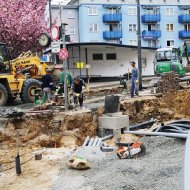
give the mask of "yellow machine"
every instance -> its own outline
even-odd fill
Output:
[[[28,78],[41,79],[43,75],[47,74],[46,73],[46,71],[49,67],[46,63],[42,62],[41,61],[39,57],[32,54],[33,53],[29,51],[23,53],[18,57],[15,59],[10,61],[12,73],[15,77],[16,74],[18,78]]]
[[[11,102],[19,95],[22,101],[25,102],[34,102],[35,89],[40,87],[41,86],[40,82],[35,79],[40,79],[45,72],[46,68],[48,68],[48,67],[45,63],[41,63],[39,58],[35,56],[33,56],[30,52],[26,53],[14,60],[10,61],[8,50],[6,46],[6,44],[0,43],[0,106],[4,106],[7,102]]]

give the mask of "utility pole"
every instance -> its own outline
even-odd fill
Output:
[[[51,0],[49,0],[49,12],[50,24],[50,30],[52,27],[52,19],[51,6]]]
[[[67,69],[68,71],[67,66],[67,60],[65,60],[63,61],[64,75],[64,90],[65,106],[65,111],[68,111],[68,96],[67,81]],[[59,4],[60,12],[60,17],[61,29],[62,43],[62,45],[63,43],[62,48],[66,48],[65,41],[65,26],[67,25],[66,23],[62,23],[62,13],[61,15],[62,11],[61,8],[61,4]]]
[[[142,68],[141,53],[141,24],[140,9],[140,0],[137,0],[137,21],[138,29],[137,33],[138,37],[138,62],[139,78],[139,90],[142,90]]]

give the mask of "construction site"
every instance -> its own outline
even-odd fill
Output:
[[[85,97],[84,104],[85,108],[76,110],[71,107],[69,111],[64,112],[64,105],[57,105],[51,103],[47,103],[40,106],[36,106],[32,103],[24,104],[20,104],[19,100],[12,104],[1,107],[0,130],[0,189],[6,190],[29,189],[39,190],[76,189],[92,190],[99,189],[129,189],[133,190],[146,189],[165,189],[170,190],[182,188],[184,181],[183,177],[184,155],[185,145],[190,122],[189,119],[190,115],[189,106],[190,93],[189,86],[186,82],[179,83],[177,88],[169,82],[174,74],[166,74],[162,76],[166,81],[162,87],[160,82],[157,88],[152,87],[142,91],[139,97],[129,98],[128,94],[123,92],[123,87],[118,84],[113,84],[106,87],[97,86],[84,93]],[[98,98],[93,94],[99,94]],[[19,165],[17,162],[19,157]]]

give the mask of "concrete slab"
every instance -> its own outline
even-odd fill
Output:
[[[128,115],[114,116],[111,117],[106,115],[102,115],[104,116],[100,116],[98,119],[99,128],[106,129],[114,129],[112,130],[126,128],[129,126],[129,117]]]

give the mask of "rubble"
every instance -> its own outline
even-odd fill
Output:
[[[156,92],[159,93],[165,93],[163,94],[170,92],[176,91],[180,89],[180,83],[179,85],[180,80],[178,75],[175,74],[175,72],[171,72],[169,73],[165,73],[161,74],[161,78],[157,83],[157,87]]]

